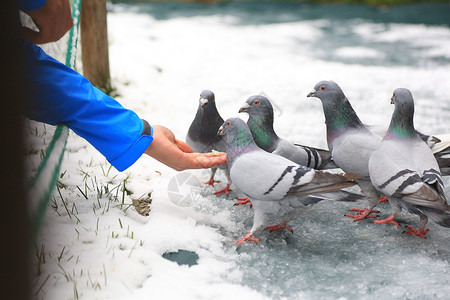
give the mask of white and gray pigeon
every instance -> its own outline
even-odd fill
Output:
[[[249,233],[236,243],[240,245],[243,241],[259,241],[251,236],[262,227],[269,217],[285,217],[280,224],[267,228],[274,230],[285,228],[291,231],[285,224],[297,214],[299,208],[310,203],[311,198],[307,195],[320,195],[327,199],[339,198],[343,196],[359,196],[351,193],[345,193],[339,189],[355,185],[354,174],[346,174],[346,175],[327,173],[299,165],[281,156],[273,154],[263,150],[257,146],[246,123],[241,118],[228,118],[220,128],[218,134],[226,135],[227,145],[226,149],[228,165],[231,179],[237,188],[251,199],[254,209],[253,225]],[[335,197],[333,197],[333,193],[337,193]]]
[[[215,96],[213,92],[209,90],[203,90],[200,95],[197,112],[195,117],[188,131],[186,138],[186,142],[195,152],[204,153],[208,153],[214,151],[225,152],[226,148],[226,143],[224,138],[217,135],[217,131],[224,121],[218,112],[215,101]],[[228,181],[225,189],[215,192],[214,194],[224,193],[229,194],[231,182],[226,164],[217,166],[225,172]],[[213,180],[218,167],[213,167],[211,170],[211,177],[205,184],[213,186],[216,181]]]
[[[378,213],[378,211],[372,211],[374,207],[378,204],[381,195],[377,189],[373,186],[370,180],[369,173],[368,162],[371,155],[379,146],[382,140],[381,136],[372,132],[361,122],[353,108],[341,89],[334,81],[322,81],[316,84],[312,92],[307,95],[307,97],[316,97],[321,100],[325,117],[327,136],[327,143],[335,164],[346,173],[357,173],[364,176],[356,180],[362,191],[368,197],[369,205],[363,209],[350,209],[359,212],[354,216],[348,214],[345,216],[352,217],[356,221],[371,217],[378,217],[371,212]]]
[[[375,223],[389,223],[399,226],[395,219],[404,207],[410,213],[419,215],[420,219],[419,229],[416,230],[409,226],[406,233],[420,236],[424,238],[427,231],[425,227],[429,218],[442,226],[450,227],[450,210],[444,192],[443,181],[435,158],[432,152],[415,131],[413,122],[414,110],[414,102],[411,92],[404,88],[399,88],[394,91],[391,101],[395,106],[388,131],[379,147],[371,156],[369,162],[369,172],[372,183],[380,192],[386,195],[394,211],[392,215],[386,219]]]
[[[264,150],[284,157],[298,164],[316,169],[326,169],[337,168],[332,159],[330,152],[326,150],[295,144],[279,137],[275,132],[273,127],[274,117],[273,108],[269,99],[261,95],[256,95],[248,98],[246,102],[241,107],[239,112],[246,112],[249,116],[247,123],[254,139],[257,145]]]

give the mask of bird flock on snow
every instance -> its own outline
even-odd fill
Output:
[[[374,209],[379,202],[387,199],[392,209],[392,214],[384,220],[377,220],[373,223],[399,225],[395,219],[403,209],[420,217],[418,230],[408,225],[405,233],[425,238],[427,231],[426,225],[429,219],[444,227],[450,227],[450,210],[444,191],[442,176],[450,175],[450,134],[440,135],[425,135],[413,128],[414,102],[411,92],[405,88],[395,89],[390,102],[395,105],[389,127],[368,125],[361,122],[339,85],[332,81],[320,81],[307,96],[318,98],[322,103],[325,119],[328,150],[316,148],[294,143],[279,137],[274,130],[274,112],[270,100],[262,95],[251,96],[240,106],[239,113],[248,113],[248,123],[239,118],[229,118],[224,121],[217,110],[214,93],[208,90],[201,92],[196,114],[185,139],[195,152],[206,153],[216,151],[227,153],[227,164],[212,168],[210,179],[204,183],[214,187],[214,177],[218,167],[225,172],[227,179],[226,188],[213,194],[224,193],[228,195],[231,184],[248,197],[239,198],[235,205],[250,203],[254,210],[253,225],[250,231],[240,240],[236,242],[239,247],[244,241],[260,241],[253,235],[271,219],[283,219],[278,225],[264,227],[272,231],[283,229],[293,231],[286,223],[298,214],[301,208],[325,200],[354,202],[360,200],[367,201],[368,205],[360,209],[349,209],[356,214],[345,214],[355,221],[379,217],[380,211]],[[362,193],[354,193],[344,189],[358,184]],[[333,169],[340,170],[344,173],[329,171]]]

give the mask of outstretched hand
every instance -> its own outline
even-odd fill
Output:
[[[73,25],[70,5],[68,0],[47,0],[41,8],[26,12],[32,19],[38,28],[38,32],[26,27],[22,27],[22,36],[26,39],[35,44],[42,44],[56,41],[60,39]]]
[[[212,153],[194,153],[191,147],[186,143],[176,139],[172,131],[162,126],[156,125],[152,125],[153,131],[153,141],[147,149],[145,153],[166,165],[178,171],[189,169],[209,168],[215,166],[226,163],[226,153],[221,153],[214,154]]]

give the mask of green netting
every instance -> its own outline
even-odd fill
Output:
[[[78,35],[79,27],[79,23],[81,8],[81,0],[74,0],[72,6],[72,16],[74,25],[73,26],[69,33],[69,38],[67,50],[66,55],[66,65],[74,69],[76,68],[76,54],[78,38],[79,34]]]
[[[47,149],[44,157],[40,165],[36,174],[32,180],[29,189],[29,195],[31,214],[31,227],[32,239],[34,240],[44,217],[46,209],[55,187],[58,179],[69,132],[68,126],[63,125],[59,125],[56,129],[53,137]],[[65,63],[68,67],[75,68],[80,16],[81,4],[81,0],[73,0],[72,5],[73,26],[70,31],[67,46]]]

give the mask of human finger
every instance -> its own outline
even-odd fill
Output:
[[[192,153],[194,152],[192,148],[186,143],[177,139],[175,139],[174,142],[177,147],[182,151],[186,153]]]

